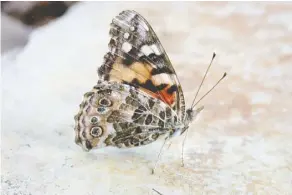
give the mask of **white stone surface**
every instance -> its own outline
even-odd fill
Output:
[[[292,3],[273,3],[253,2],[239,3],[211,2],[199,3],[192,2],[138,3],[92,2],[76,4],[65,16],[34,32],[23,50],[18,53],[11,53],[1,56],[2,80],[1,173],[3,194],[42,194],[80,194],[84,195],[125,194],[158,194],[151,189],[153,188],[165,195],[222,194],[292,194],[292,176],[292,51]],[[180,156],[182,137],[175,138],[170,146],[165,149],[155,175],[151,175],[150,171],[162,143],[158,142],[144,147],[125,150],[108,148],[85,153],[74,142],[74,116],[84,93],[90,90],[97,80],[96,68],[103,62],[103,55],[107,51],[109,25],[113,16],[125,9],[133,9],[141,13],[152,25],[173,63],[184,89],[188,104],[190,103],[214,50],[218,53],[202,91],[201,95],[227,71],[228,78],[200,104],[206,106],[198,121],[191,126],[186,145],[186,167],[180,167]]]

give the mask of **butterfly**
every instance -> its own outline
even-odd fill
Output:
[[[184,97],[182,88],[176,73],[167,55],[158,38],[150,25],[138,12],[127,10],[113,18],[109,34],[111,38],[108,45],[109,51],[104,57],[104,62],[98,69],[99,80],[92,90],[85,94],[78,113],[75,117],[75,142],[85,150],[88,151],[94,148],[99,148],[111,146],[121,148],[126,148],[142,146],[153,142],[159,139],[169,140],[172,137],[184,134],[189,127],[190,124],[203,109],[203,106],[195,110],[193,106],[186,110]]]

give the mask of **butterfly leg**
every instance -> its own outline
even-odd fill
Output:
[[[190,111],[192,112],[189,112],[189,116],[190,114],[189,118],[192,120],[194,120],[197,116],[204,108],[204,106],[202,106],[197,109],[193,111],[192,108]],[[184,155],[184,146],[188,133],[188,128],[185,133],[185,136],[183,140],[182,147],[181,160],[182,158],[182,167],[184,167],[184,157],[183,159]]]
[[[172,144],[172,142],[170,142],[167,149],[168,150]]]
[[[183,140],[182,147],[181,159],[182,161],[182,167],[184,167],[184,146],[187,136],[188,132],[188,128],[185,133],[185,136]]]
[[[153,175],[157,166],[158,162],[160,159],[162,152],[162,150],[167,140],[167,137],[164,141],[162,146],[158,155],[158,157],[156,161],[153,170],[152,168],[152,173]]]
[[[153,188],[152,190],[156,192],[157,194],[162,195],[163,195],[163,194]]]

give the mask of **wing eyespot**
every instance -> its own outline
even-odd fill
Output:
[[[104,107],[108,107],[112,106],[112,101],[109,99],[104,97],[102,98],[98,101],[98,103],[99,105]]]
[[[92,116],[90,120],[91,124],[92,124],[96,125],[98,122],[98,118],[95,116],[93,116],[93,118]]]
[[[93,137],[99,137],[103,134],[103,130],[102,127],[98,126],[94,126],[96,127],[92,127],[90,133]]]

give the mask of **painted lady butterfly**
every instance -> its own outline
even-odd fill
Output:
[[[190,122],[194,120],[203,107],[193,110],[194,106],[186,110],[183,92],[175,71],[166,53],[156,35],[147,21],[141,15],[134,11],[123,11],[112,20],[110,32],[111,38],[109,45],[109,51],[104,57],[104,63],[99,67],[98,72],[100,79],[97,84],[92,90],[84,95],[84,99],[80,106],[80,111],[75,117],[75,134],[76,132],[75,142],[87,151],[93,148],[98,148],[112,146],[123,148],[135,147],[145,145],[155,141],[159,138],[163,138],[166,140],[174,136],[183,134],[188,129]]]

